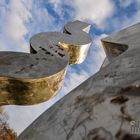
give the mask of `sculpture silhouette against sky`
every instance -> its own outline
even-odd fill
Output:
[[[30,105],[43,102],[48,100],[56,94],[60,88],[61,88],[68,64],[78,64],[83,62],[86,57],[89,47],[91,43],[91,39],[88,33],[90,28],[90,25],[84,22],[79,21],[69,22],[69,23],[65,25],[64,29],[64,33],[56,32],[46,32],[37,34],[32,37],[30,41],[30,53],[14,52],[0,52],[1,57],[0,58],[0,105],[16,104],[19,105]]]
[[[50,108],[47,110],[28,127],[18,138],[18,140],[59,140],[125,140],[140,140],[140,38],[140,23],[139,23],[113,34],[101,40],[105,49],[107,55],[106,60],[104,64],[101,68],[99,72],[92,76],[69,93]]]

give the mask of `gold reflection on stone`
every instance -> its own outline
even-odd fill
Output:
[[[9,105],[13,104],[20,105],[31,105],[44,102],[48,100],[52,97],[55,96],[57,91],[61,88],[66,70],[66,68],[64,69],[58,73],[49,77],[36,79],[26,79],[24,80],[11,78],[1,77],[0,80],[0,105]]]
[[[31,54],[26,53],[12,52],[0,52],[0,93],[0,105],[9,105],[13,104],[20,105],[31,105],[47,101],[57,93],[62,86],[63,81],[66,71],[68,64],[78,64],[82,63],[85,59],[87,55],[89,47],[91,43],[91,39],[88,33],[90,28],[89,24],[79,21],[75,21],[69,23],[65,25],[64,29],[64,33],[54,32],[45,32],[34,35],[30,40]]]
[[[67,50],[70,57],[69,65],[70,64],[78,64],[82,63],[85,59],[87,55],[89,47],[90,47],[90,43],[86,45],[72,45],[64,43],[59,42],[59,44]]]

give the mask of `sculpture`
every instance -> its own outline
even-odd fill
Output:
[[[0,52],[0,105],[16,104],[17,105],[30,105],[43,102],[48,100],[56,94],[60,88],[61,88],[68,64],[78,64],[83,62],[87,54],[91,41],[90,37],[88,33],[90,26],[89,24],[79,21],[75,21],[69,23],[65,25],[64,29],[64,33],[55,32],[41,33],[35,35],[31,38],[30,43],[30,53],[14,52]]]

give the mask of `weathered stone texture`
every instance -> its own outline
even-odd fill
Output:
[[[140,140],[140,134],[136,135],[132,134],[132,130],[134,123],[140,121],[140,23],[114,34],[109,37],[102,39],[103,45],[106,51],[108,62],[101,68],[99,72],[94,75],[75,89],[44,113],[35,121],[19,136],[18,140],[117,140]]]
[[[81,63],[85,60],[89,48],[91,43],[91,39],[88,33],[89,29],[90,29],[90,25],[84,22],[78,21],[68,22],[64,27],[64,33],[56,32],[45,32],[39,33],[33,36],[30,41],[30,49],[31,53],[13,52],[0,52],[0,105],[31,105],[41,103],[47,101],[52,97],[56,95],[56,94],[63,85],[63,80],[65,76],[68,64],[77,64]]]

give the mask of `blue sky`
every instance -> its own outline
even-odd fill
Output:
[[[122,29],[136,23],[140,21],[140,0],[78,0],[0,0],[0,46],[1,51],[18,51],[29,52],[29,41],[31,37],[35,34],[39,32],[50,31],[62,31],[64,26],[68,21],[79,20],[85,21],[91,24],[91,28],[90,32],[93,41],[91,46],[87,57],[84,63],[77,65],[69,66],[63,87],[56,97],[45,103],[38,105],[28,107],[14,106],[4,106],[5,110],[9,116],[9,122],[11,127],[15,129],[19,134],[26,127],[37,117],[50,106],[79,84],[98,71],[105,57],[105,54],[100,42],[100,38],[102,38],[112,33]]]

